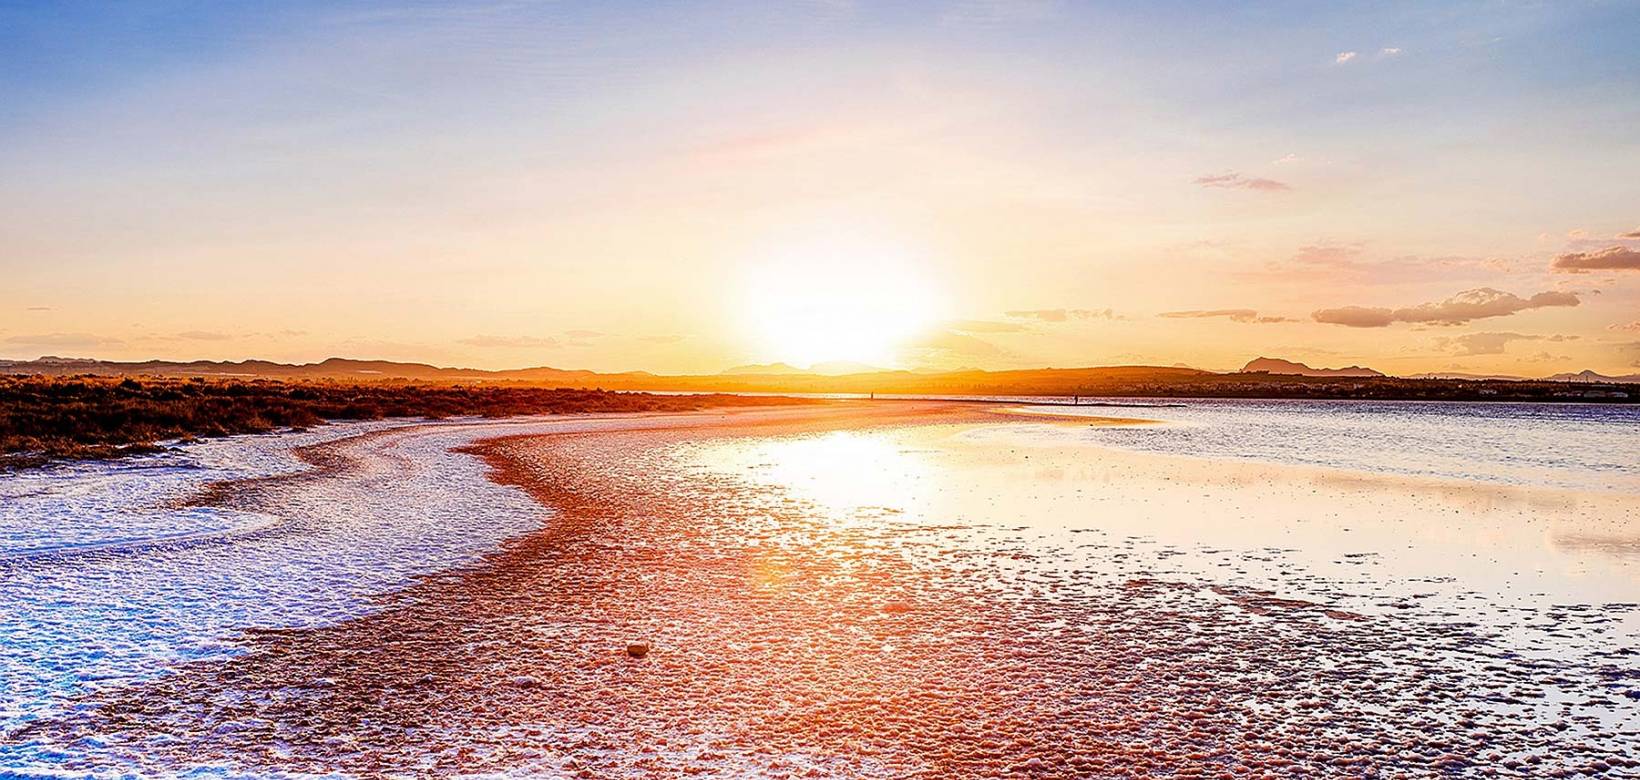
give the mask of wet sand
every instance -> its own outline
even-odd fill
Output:
[[[1127,539],[1042,531],[992,512],[943,523],[907,522],[899,508],[869,505],[870,485],[808,489],[770,474],[760,441],[810,442],[835,433],[984,428],[997,416],[958,404],[884,403],[716,416],[495,440],[477,449],[502,483],[520,486],[553,512],[541,530],[514,540],[476,566],[429,577],[384,599],[376,613],[326,628],[257,632],[241,657],[186,666],[159,680],[85,701],[77,716],[35,724],[20,736],[70,746],[97,739],[94,753],[154,773],[216,765],[230,772],[344,772],[377,777],[494,773],[592,777],[713,776],[829,777],[1140,776],[1418,776],[1437,772],[1513,776],[1634,772],[1640,731],[1604,716],[1634,708],[1634,651],[1591,667],[1521,654],[1482,626],[1406,610],[1357,610],[1347,594],[1309,587],[1300,595],[1162,565],[1174,556]],[[873,477],[847,468],[820,478],[849,484]],[[642,659],[625,652],[632,641],[652,646]],[[95,759],[73,759],[64,768],[95,768]],[[745,462],[722,454],[753,445]],[[229,489],[219,501],[252,500]],[[845,461],[871,454],[843,448]]]

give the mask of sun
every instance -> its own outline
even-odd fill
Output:
[[[907,251],[886,246],[834,244],[785,250],[759,259],[748,269],[744,295],[745,325],[761,356],[801,367],[830,362],[856,362],[885,368],[898,366],[902,350],[936,322],[937,299],[932,282]]]

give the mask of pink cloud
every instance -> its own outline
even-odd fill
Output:
[[[1255,177],[1248,177],[1233,171],[1222,174],[1204,175],[1196,178],[1193,182],[1203,187],[1247,189],[1270,192],[1292,190],[1290,186],[1285,183],[1271,179]]]
[[[1548,307],[1577,306],[1580,302],[1574,293],[1552,291],[1539,293],[1527,299],[1491,288],[1481,288],[1463,292],[1439,303],[1428,303],[1413,307],[1399,309],[1394,313],[1398,321],[1447,325],[1459,324],[1476,319],[1505,316],[1529,309]]]
[[[1592,270],[1640,270],[1640,252],[1624,246],[1612,246],[1608,248],[1592,252],[1577,252],[1562,254],[1556,257],[1552,265],[1555,270],[1577,273]]]
[[[1558,343],[1577,340],[1579,336],[1558,334],[1547,336],[1523,334],[1511,332],[1482,332],[1468,334],[1450,339],[1443,338],[1438,340],[1438,345],[1443,348],[1451,348],[1457,356],[1475,356],[1505,354],[1507,344],[1519,341],[1540,341]]]
[[[1318,310],[1311,314],[1314,320],[1322,323],[1343,325],[1349,327],[1385,327],[1395,321],[1392,309],[1355,306],[1346,306],[1337,308]]]
[[[1577,306],[1581,302],[1576,295],[1568,292],[1546,291],[1527,298],[1490,288],[1480,288],[1462,292],[1443,301],[1398,308],[1349,306],[1315,311],[1311,316],[1318,322],[1355,327],[1385,327],[1395,322],[1447,325],[1456,325],[1479,319],[1506,316],[1536,308]]]

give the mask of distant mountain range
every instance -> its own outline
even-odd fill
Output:
[[[1600,374],[1590,369],[1575,373],[1566,372],[1538,378],[1503,374],[1482,374],[1459,372],[1430,372],[1408,375],[1400,378],[1475,381],[1537,381],[1601,383],[1640,383],[1640,374],[1632,374],[1611,376]],[[1261,357],[1250,362],[1242,369],[1242,373],[1266,373],[1274,375],[1297,375],[1311,377],[1384,377],[1388,375],[1370,368],[1359,366],[1351,366],[1336,369],[1322,368],[1313,368],[1305,364],[1282,359]]]
[[[1548,381],[1581,382],[1608,383],[1640,383],[1640,374],[1630,374],[1613,376],[1603,375],[1590,370],[1586,370],[1576,373],[1560,373],[1544,378]]]
[[[819,364],[808,370],[781,363],[741,366],[713,375],[660,375],[640,371],[611,373],[543,367],[497,370],[439,367],[421,363],[333,358],[316,363],[290,364],[259,360],[231,361],[114,361],[49,356],[27,361],[0,360],[0,374],[81,375],[360,380],[469,381],[514,381],[611,388],[673,388],[677,385],[737,385],[761,379],[781,379],[787,384],[801,384],[807,381],[842,380],[852,383],[901,379],[923,383],[949,377],[970,380],[989,378],[1053,377],[1063,381],[1129,380],[1140,377],[1176,378],[1190,376],[1215,376],[1212,372],[1185,368],[1136,366],[998,371],[971,369],[937,372],[880,369],[860,364],[839,362]]]
[[[31,361],[0,361],[0,373],[19,374],[124,376],[129,375],[304,379],[502,380],[573,383],[605,377],[652,377],[646,372],[628,372],[620,374],[604,374],[583,370],[567,370],[545,367],[492,371],[488,370],[438,367],[421,363],[331,358],[318,363],[290,364],[259,360],[231,361],[151,361],[129,362],[48,356]]]
[[[1612,375],[1604,375],[1588,369],[1577,373],[1565,372],[1539,378],[1526,377],[1515,375],[1487,375],[1456,372],[1435,372],[1412,375],[1406,378],[1425,379],[1452,379],[1474,381],[1540,381],[1581,383],[1640,383],[1640,374]]]
[[[965,394],[1023,394],[1178,393],[1190,388],[1258,384],[1261,376],[1302,377],[1309,379],[1396,379],[1367,367],[1317,368],[1289,360],[1261,357],[1251,361],[1239,372],[1219,373],[1184,367],[1116,366],[1060,369],[920,371],[884,370],[853,363],[829,363],[804,370],[784,363],[742,366],[712,375],[659,375],[642,371],[611,373],[542,367],[501,370],[439,367],[421,363],[333,358],[316,363],[290,364],[259,360],[231,361],[153,361],[125,362],[49,356],[27,361],[0,360],[0,374],[253,378],[355,381],[382,380],[475,382],[516,382],[563,387],[635,390]],[[1409,380],[1495,382],[1640,383],[1640,374],[1611,376],[1585,371],[1537,379],[1509,376],[1454,373],[1431,373],[1402,378]]]
[[[1251,361],[1241,369],[1241,373],[1265,373],[1279,375],[1297,375],[1311,377],[1384,377],[1387,375],[1373,369],[1357,366],[1333,369],[1325,368],[1313,368],[1305,364],[1276,358],[1259,357]]]

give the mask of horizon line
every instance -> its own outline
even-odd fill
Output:
[[[147,364],[192,365],[243,365],[256,363],[295,369],[314,368],[337,362],[414,366],[444,372],[466,372],[484,374],[511,374],[538,371],[606,376],[643,375],[660,378],[751,377],[802,376],[833,379],[881,374],[911,374],[925,376],[974,373],[995,374],[1047,371],[1084,371],[1118,369],[1149,369],[1163,371],[1190,371],[1209,375],[1266,374],[1273,376],[1302,376],[1309,378],[1369,379],[1373,378],[1420,379],[1461,378],[1530,381],[1552,381],[1555,377],[1591,374],[1598,377],[1623,379],[1640,374],[1604,374],[1592,369],[1558,372],[1541,377],[1510,374],[1457,371],[1428,371],[1411,374],[1393,374],[1362,365],[1334,367],[1312,366],[1304,362],[1260,355],[1250,360],[1239,369],[1215,370],[1178,363],[1170,365],[1139,363],[1001,368],[962,367],[958,368],[889,368],[866,366],[869,370],[831,373],[795,366],[781,361],[735,365],[715,372],[699,373],[659,373],[643,369],[604,371],[581,368],[563,368],[544,364],[495,369],[442,365],[423,361],[346,357],[334,355],[312,362],[290,362],[252,357],[235,360],[152,358],[137,360],[118,360],[79,356],[43,355],[32,359],[0,358],[0,365],[11,367],[39,364],[94,364],[106,366],[134,366]],[[1264,371],[1246,371],[1247,367],[1261,361],[1277,361],[1315,372],[1371,371],[1378,376],[1342,375],[1324,376]],[[789,369],[765,372],[741,369],[782,368]]]

